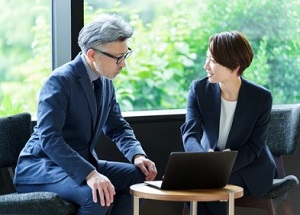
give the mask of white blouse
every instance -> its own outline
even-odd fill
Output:
[[[217,146],[221,151],[225,149],[229,133],[231,128],[234,115],[236,107],[237,101],[228,101],[224,99],[221,96],[221,112],[220,117],[219,132],[219,136]]]

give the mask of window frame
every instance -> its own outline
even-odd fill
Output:
[[[81,50],[78,44],[78,36],[80,31],[84,25],[84,0],[51,0],[51,10],[52,21],[51,25],[52,29],[52,36],[51,40],[52,46],[52,70],[64,64],[75,58]],[[142,117],[153,117],[170,116],[175,117],[179,115],[185,115],[186,109],[173,109],[171,110],[156,110],[134,111],[127,111],[129,112],[122,111],[124,117],[132,118],[136,119]],[[60,20],[64,20],[63,22]]]
[[[52,61],[52,70],[66,63],[75,58],[75,57],[80,51],[78,44],[78,35],[80,31],[84,24],[84,0],[78,0],[74,1],[70,0],[52,0],[51,3],[51,29]]]

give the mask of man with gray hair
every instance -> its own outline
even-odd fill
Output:
[[[140,143],[136,138],[132,129],[122,116],[119,105],[116,100],[115,90],[112,81],[126,65],[125,60],[131,55],[131,50],[127,45],[127,41],[133,34],[132,28],[120,16],[105,14],[100,14],[95,20],[85,26],[79,34],[78,42],[82,52],[72,61],[54,70],[44,84],[40,92],[38,105],[37,122],[32,135],[19,156],[14,182],[18,192],[49,191],[58,193],[63,199],[79,205],[78,214],[104,215],[113,202],[110,214],[121,215],[132,214],[132,207],[129,187],[133,184],[142,182],[146,180],[153,180],[158,174],[154,163],[148,159]],[[123,154],[131,163],[113,162],[101,160],[97,157],[95,149],[97,143],[102,132],[112,140]]]

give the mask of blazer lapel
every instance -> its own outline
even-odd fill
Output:
[[[216,84],[216,90],[214,96],[214,102],[215,100],[213,107],[213,111],[216,113],[213,116],[212,122],[216,122],[213,125],[213,129],[215,132],[213,136],[214,143],[210,143],[213,144],[211,147],[212,148],[216,147],[218,139],[219,133],[220,116],[221,106],[221,92],[220,88],[218,84]]]
[[[206,121],[209,125],[208,135],[210,136],[210,140],[209,145],[210,143],[210,148],[214,149],[216,147],[218,139],[219,133],[220,112],[221,104],[221,92],[220,88],[218,84],[212,84],[214,85],[209,84],[214,88],[212,88],[211,95],[208,95],[207,101],[206,99],[207,105],[205,113],[210,113]]]
[[[79,81],[80,82],[84,92],[89,105],[93,121],[93,125],[95,126],[97,118],[97,106],[93,90],[90,83],[88,81],[88,83],[82,78],[80,78]]]
[[[79,81],[81,85],[87,100],[91,113],[91,115],[93,123],[93,127],[95,128],[97,119],[97,106],[95,98],[93,89],[89,78],[85,67],[81,59],[80,55],[78,55],[74,60],[76,68],[75,73],[77,74],[78,78]]]
[[[236,147],[236,143],[233,141],[240,138],[236,137],[236,133],[237,134],[240,132],[235,132],[240,130],[240,123],[245,116],[245,114],[246,114],[250,113],[247,111],[248,104],[247,100],[248,96],[244,94],[247,94],[245,90],[245,82],[242,81],[242,84],[240,89],[236,107],[232,124],[230,131],[228,135],[227,143],[226,144],[226,148],[231,148],[232,145],[235,145]]]

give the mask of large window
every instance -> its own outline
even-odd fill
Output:
[[[0,1],[0,47],[0,116],[16,113],[23,111],[27,111],[35,114],[37,103],[37,98],[40,87],[45,79],[51,71],[51,63],[50,18],[50,1],[42,0],[27,0],[25,1],[13,0],[7,1]]]
[[[281,0],[255,0],[251,1],[237,0],[229,2],[225,0],[168,0],[164,1],[156,0],[127,0],[115,1],[84,0],[84,23],[88,22],[101,12],[118,13],[131,23],[135,31],[129,45],[133,50],[133,55],[128,59],[126,68],[114,81],[119,102],[123,111],[175,109],[184,109],[186,104],[186,95],[191,81],[206,76],[203,67],[209,36],[218,32],[232,30],[238,30],[244,33],[250,40],[255,52],[255,59],[250,68],[245,71],[245,77],[267,87],[273,94],[274,104],[285,103],[300,103],[300,58],[299,54],[300,46],[300,2],[296,0],[287,1]],[[35,115],[37,103],[37,96],[41,86],[52,70],[51,53],[51,1],[39,0],[29,0],[25,1],[12,0],[0,2],[1,12],[0,21],[1,27],[0,48],[0,116],[22,111],[27,111]],[[56,40],[60,45],[69,43],[70,35],[64,35]],[[55,1],[58,2],[67,2],[66,5],[75,3],[70,0]],[[75,12],[83,8],[70,8]],[[56,60],[62,60],[61,56],[56,56]],[[72,22],[72,28],[77,25]],[[62,12],[64,7],[59,7]],[[58,14],[52,14],[55,18]]]
[[[299,52],[300,44],[300,2],[296,0],[289,1],[279,0],[254,0],[250,1],[242,0],[229,1],[225,0],[168,0],[164,1],[156,0],[141,1],[137,0],[113,0],[107,1],[85,0],[85,21],[88,21],[97,14],[103,12],[112,12],[117,13],[129,20],[136,31],[130,45],[134,51],[133,56],[128,61],[126,70],[115,80],[115,84],[121,105],[126,110],[164,109],[185,108],[187,91],[192,80],[206,76],[203,67],[205,59],[209,36],[222,31],[237,30],[243,32],[250,40],[255,53],[255,59],[250,68],[245,71],[244,76],[270,89],[273,94],[274,103],[295,103],[300,102],[300,56]]]

